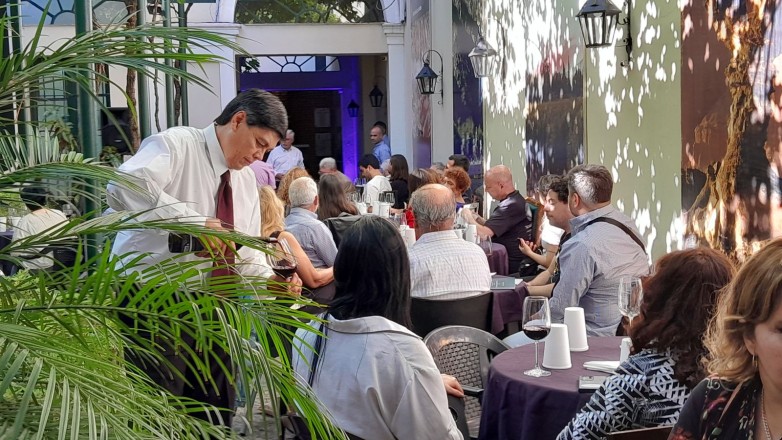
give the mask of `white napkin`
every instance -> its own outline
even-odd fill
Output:
[[[588,370],[603,372],[608,373],[614,373],[618,367],[620,363],[619,361],[588,361],[583,364],[583,367]]]

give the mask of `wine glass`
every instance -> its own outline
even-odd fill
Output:
[[[287,281],[293,276],[297,268],[296,260],[286,239],[277,239],[276,246],[272,247],[266,255],[267,261],[274,273]]]
[[[393,191],[390,191],[385,193],[385,202],[392,206],[395,204],[395,195]]]
[[[549,307],[548,298],[542,297],[529,296],[524,299],[523,307],[522,330],[527,337],[535,341],[535,367],[530,370],[524,371],[524,374],[533,377],[540,377],[549,376],[551,373],[540,368],[538,353],[538,342],[549,334],[551,325],[550,311]]]
[[[479,245],[487,256],[491,256],[492,254],[492,244],[491,237],[489,236],[480,236],[479,239]]]
[[[642,280],[638,277],[632,276],[627,276],[620,279],[618,294],[618,305],[621,313],[628,318],[628,329],[631,326],[633,318],[639,315],[643,296]]]

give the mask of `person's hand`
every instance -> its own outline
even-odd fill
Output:
[[[303,284],[299,276],[295,272],[292,277],[288,281],[289,285],[288,286],[288,293],[292,295],[299,296],[301,295],[302,287]]]
[[[220,257],[224,257],[229,249],[229,247],[234,247],[216,237],[211,236],[209,237],[203,237],[201,241],[204,247],[204,250],[196,253],[196,256],[203,258],[209,258],[213,256]],[[222,222],[218,219],[210,218],[205,222],[205,227],[218,231],[222,231],[227,230],[222,226]]]
[[[520,238],[519,239],[519,248],[521,252],[528,256],[536,252],[537,247],[533,242],[525,240],[526,239]]]
[[[288,279],[283,278],[275,274],[268,279],[274,282],[267,287],[269,291],[284,294],[299,296],[302,290],[302,281],[295,272],[292,277]]]
[[[447,394],[455,396],[460,398],[464,397],[464,392],[461,386],[456,378],[450,375],[444,374],[440,374]]]

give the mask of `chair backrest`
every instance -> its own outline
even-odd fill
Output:
[[[464,440],[469,440],[470,436],[465,411],[465,402],[463,398],[459,398],[448,394],[448,397],[449,410],[456,423],[458,429],[462,434]]]
[[[332,234],[336,246],[339,247],[341,240],[341,238],[348,229],[351,226],[361,218],[361,215],[339,215],[341,216],[325,219],[324,222]]]
[[[462,386],[480,390],[482,394],[489,368],[490,363],[494,356],[510,348],[490,333],[470,327],[460,326],[446,326],[437,329],[428,334],[424,339],[425,344],[431,353],[440,372],[456,377]],[[465,397],[465,410],[469,431],[477,436],[480,413],[480,402],[474,397]]]
[[[608,440],[667,440],[673,427],[671,426],[659,426],[657,427],[647,428],[617,432],[608,434]]]
[[[459,325],[472,327],[487,331],[491,329],[491,315],[493,296],[493,292],[487,292],[482,294],[465,298],[448,300],[442,300],[422,298],[412,298],[411,315],[414,332],[423,338],[436,328],[451,325]]]

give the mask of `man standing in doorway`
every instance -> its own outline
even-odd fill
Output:
[[[293,145],[295,139],[295,135],[294,131],[289,129],[286,134],[280,145],[273,149],[266,161],[270,165],[274,168],[276,180],[278,181],[291,169],[296,167],[304,169],[303,156],[300,150]]]
[[[377,126],[373,126],[370,132],[370,139],[374,146],[372,154],[377,158],[380,165],[382,166],[384,162],[389,161],[391,157],[391,150],[389,146],[384,142],[383,138],[384,134],[382,128]]]

